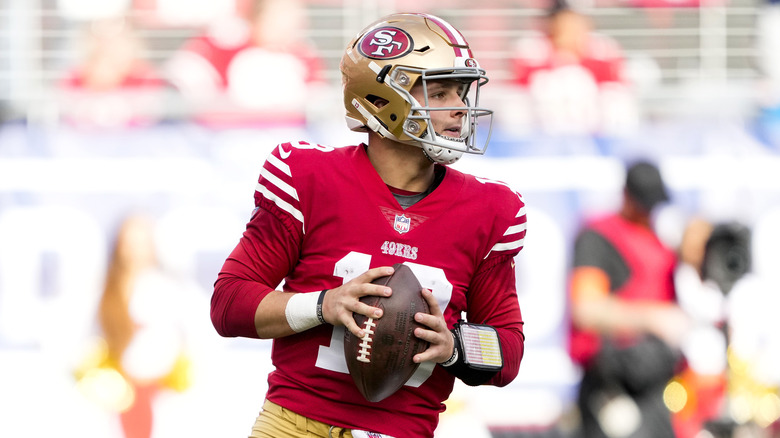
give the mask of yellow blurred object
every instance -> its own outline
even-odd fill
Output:
[[[108,360],[108,347],[106,341],[102,338],[96,338],[89,345],[83,359],[73,371],[74,378],[78,380],[82,379],[87,372],[93,369],[107,364]]]
[[[182,392],[188,389],[192,385],[193,373],[192,360],[185,354],[180,354],[177,358],[170,372],[166,376],[162,378],[161,383],[163,386],[174,390],[178,392]]]
[[[116,369],[109,367],[99,367],[88,370],[78,381],[77,386],[81,393],[85,395],[88,399],[96,403],[100,406],[106,409],[117,412],[122,412],[128,409],[133,405],[135,398],[135,393],[132,387],[129,383]]]
[[[109,358],[107,343],[103,338],[96,338],[88,347],[83,359],[73,372],[79,391],[89,400],[108,410],[116,412],[124,412],[132,406],[135,400],[135,392],[132,384],[122,373],[119,366]],[[158,381],[162,386],[180,392],[187,390],[192,384],[193,369],[191,360],[188,355],[179,354],[169,373]]]
[[[763,428],[780,419],[780,398],[777,387],[762,382],[756,378],[753,368],[749,360],[737,356],[732,349],[729,349],[728,359],[729,367],[729,382],[728,387],[729,401],[729,412],[736,421],[743,424],[751,421]]]
[[[780,418],[780,397],[774,393],[764,395],[758,401],[757,410],[755,420],[760,427],[765,428],[774,423]]]
[[[133,403],[135,399],[135,392],[130,384],[119,371],[117,366],[109,359],[107,342],[102,338],[95,338],[87,348],[84,358],[73,372],[77,387],[82,394],[89,400],[110,411],[121,412],[127,410]]]
[[[688,401],[688,392],[683,384],[678,379],[674,379],[667,384],[663,394],[664,403],[671,412],[678,413],[685,407]]]

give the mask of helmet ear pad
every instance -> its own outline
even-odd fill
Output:
[[[425,135],[428,125],[423,119],[410,120],[409,115],[412,110],[412,103],[405,100],[396,99],[393,101],[374,95],[369,95],[364,99],[368,102],[376,109],[374,115],[385,128],[394,135],[395,139],[402,141],[413,141],[413,138],[409,137],[404,134],[405,130],[409,129],[417,135]],[[402,135],[396,135],[399,131]],[[392,89],[390,92],[395,93]],[[407,126],[403,126],[404,122]]]
[[[394,65],[387,64],[380,73],[367,79],[358,76],[358,81],[367,81],[363,84],[354,82],[354,78],[344,78],[350,80],[353,86],[348,87],[346,81],[344,85],[344,94],[345,104],[349,97],[348,90],[359,91],[365,91],[365,94],[351,94],[352,102],[346,106],[348,116],[356,112],[363,117],[354,117],[363,120],[368,129],[358,129],[362,131],[371,130],[376,132],[384,137],[388,137],[401,142],[413,143],[419,146],[416,139],[406,134],[405,130],[411,126],[416,135],[424,135],[428,128],[428,123],[422,118],[417,118],[411,124],[407,123],[413,111],[413,105],[420,106],[412,96],[411,91],[414,84],[421,80],[420,75],[405,71],[398,71]],[[372,116],[379,124],[380,128],[367,119]],[[418,111],[415,116],[422,116]],[[360,104],[361,108],[356,105]]]

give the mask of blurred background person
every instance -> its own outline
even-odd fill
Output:
[[[59,85],[60,99],[60,110],[64,120],[75,126],[109,128],[142,126],[154,123],[164,115],[164,92],[168,85],[152,63],[145,58],[145,43],[138,34],[130,19],[125,17],[95,19],[84,25],[77,44],[79,56],[76,65],[69,70]]]
[[[765,212],[749,227],[736,223],[726,223],[721,226],[721,233],[717,226],[706,250],[713,253],[710,272],[722,272],[716,277],[727,280],[718,282],[732,288],[725,288],[728,313],[729,369],[727,417],[733,423],[748,425],[758,429],[755,436],[780,438],[780,339],[777,335],[777,311],[780,307],[780,273],[777,268],[777,262],[780,258],[780,233],[777,226],[780,216],[780,207],[776,206]]]
[[[306,105],[312,102],[311,93],[317,83],[321,83],[322,61],[313,46],[303,38],[303,32],[308,25],[305,6],[300,0],[250,0],[244,9],[239,8],[235,16],[216,20],[201,34],[190,39],[173,55],[166,68],[167,76],[182,94],[187,103],[193,105],[194,119],[211,127],[262,126],[302,126],[306,121]]]
[[[678,372],[668,390],[673,402],[667,405],[674,412],[673,419],[678,438],[693,438],[709,427],[711,432],[723,433],[727,374],[727,322],[728,316],[726,295],[712,278],[723,276],[714,272],[713,252],[706,249],[713,246],[715,225],[710,221],[698,216],[692,218],[686,225],[678,250],[679,261],[675,271],[675,288],[679,304],[691,319],[691,330],[680,347],[686,363]]]
[[[753,268],[755,255],[762,253],[753,248],[754,241],[765,249],[778,243],[777,233],[764,227],[767,220],[777,220],[771,213],[757,223],[758,241],[751,228],[737,221],[712,222],[699,218],[692,220],[686,230],[681,247],[681,263],[675,278],[681,306],[693,319],[695,326],[681,348],[686,358],[686,368],[674,379],[686,396],[675,416],[679,438],[695,438],[705,429],[717,437],[776,437],[780,431],[777,421],[780,416],[780,342],[776,341],[774,319],[780,300],[776,285],[772,280],[775,274]]]
[[[131,214],[123,220],[116,236],[105,280],[105,287],[98,306],[99,341],[76,372],[80,388],[87,397],[108,410],[118,413],[122,434],[126,438],[149,438],[155,434],[155,406],[158,395],[164,390],[185,391],[191,386],[193,376],[191,336],[201,309],[195,308],[197,290],[190,282],[166,273],[158,262],[153,220],[144,214]]]
[[[624,60],[622,51],[617,41],[605,35],[595,32],[592,19],[571,6],[564,0],[554,0],[542,20],[541,29],[531,32],[529,36],[519,40],[511,64],[512,81],[523,91],[533,122],[542,133],[577,135],[618,135],[632,132],[639,125],[639,108],[630,82],[624,74]]]
[[[577,403],[581,417],[583,437],[635,437],[674,438],[670,412],[664,404],[663,393],[668,382],[677,370],[680,344],[689,324],[688,318],[676,303],[673,275],[676,264],[676,254],[660,240],[653,229],[652,214],[655,207],[669,199],[660,171],[650,162],[638,161],[627,168],[622,204],[618,212],[595,218],[589,218],[575,240],[573,266],[569,281],[572,325],[570,343],[571,358],[584,368]]]

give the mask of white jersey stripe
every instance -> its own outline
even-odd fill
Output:
[[[491,252],[494,251],[502,251],[511,250],[523,247],[524,239],[520,239],[512,242],[502,243],[498,243],[491,248]]]
[[[270,191],[264,186],[258,183],[256,187],[256,191],[269,200],[273,202],[281,209],[287,212],[303,224],[304,218],[300,210],[299,210],[294,207],[289,203],[283,200]]]
[[[296,189],[280,179],[265,168],[262,168],[260,175],[266,179],[274,186],[286,193],[291,197],[297,201],[299,201]]]
[[[522,224],[515,225],[508,228],[504,234],[504,236],[520,233],[526,230],[526,223],[522,223]]]
[[[275,167],[287,175],[291,177],[291,172],[289,166],[274,155],[270,154],[266,160]]]

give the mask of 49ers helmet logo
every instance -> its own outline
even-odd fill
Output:
[[[413,41],[410,35],[405,31],[401,29],[393,27],[382,27],[371,31],[364,35],[358,47],[361,54],[367,58],[378,59],[394,59],[405,55],[411,51],[413,47]]]

